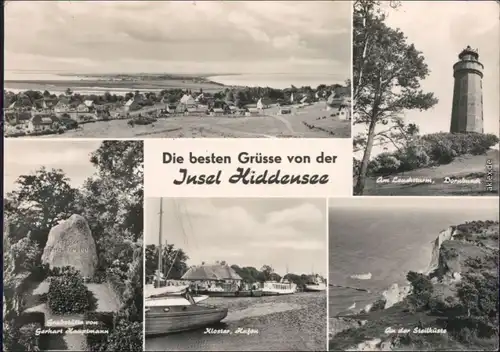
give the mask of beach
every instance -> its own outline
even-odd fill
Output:
[[[230,330],[233,334],[205,334],[206,329],[203,329],[160,337],[146,339],[146,350],[218,351],[222,350],[233,351],[239,350],[258,351],[315,351],[326,350],[326,295],[322,293],[298,293],[293,295],[241,298],[210,298],[202,304],[222,305],[229,308],[229,313],[227,317],[222,323],[211,328],[218,330]],[[247,333],[236,333],[238,328]]]

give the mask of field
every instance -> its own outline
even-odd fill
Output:
[[[277,115],[278,107],[265,109],[261,116],[250,116],[232,117],[228,116],[216,117],[204,115],[198,116],[179,116],[158,119],[155,123],[148,125],[137,125],[133,127],[129,126],[126,120],[118,120],[102,121],[83,125],[81,129],[60,134],[43,136],[45,138],[131,138],[135,137],[140,138],[180,138],[184,137],[211,138],[273,138],[278,137],[287,138],[350,138],[351,125],[350,121],[345,121],[330,116],[334,111],[325,111],[324,102],[292,110],[292,114],[286,115]],[[303,122],[309,124],[312,128],[306,126]]]
[[[435,183],[429,184],[393,184],[395,183],[383,184],[377,183],[377,177],[367,178],[365,189],[363,195],[389,196],[394,195],[417,196],[461,196],[459,195],[489,196],[498,195],[499,151],[495,149],[489,151],[486,155],[460,157],[448,164],[432,168],[424,168],[390,176],[391,178],[395,176],[406,178],[409,177],[432,178]],[[483,181],[481,184],[452,184],[443,182],[446,177],[462,178],[463,177],[468,179],[481,178]],[[493,163],[493,191],[488,191],[484,182],[486,171],[486,165],[488,159]]]

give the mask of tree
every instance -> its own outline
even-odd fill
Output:
[[[356,182],[355,193],[359,195],[363,194],[368,165],[376,135],[376,127],[381,124],[389,125],[390,133],[394,129],[404,130],[402,115],[404,111],[413,109],[426,110],[436,104],[437,100],[432,93],[424,93],[420,88],[420,81],[428,76],[429,70],[422,54],[411,44],[407,43],[407,39],[399,29],[393,29],[384,24],[385,17],[380,11],[378,2],[367,0],[357,0],[354,5],[353,24],[354,22],[353,37],[354,123],[367,125],[366,139],[364,143],[364,152]]]
[[[65,92],[65,93],[67,96],[71,96],[73,93],[73,91],[69,88],[67,88]]]
[[[136,242],[142,237],[143,227],[143,168],[144,158],[142,141],[104,141],[96,151],[91,154],[90,161],[96,168],[96,175],[88,179],[84,184],[79,201],[80,212],[87,220],[97,243],[98,250],[101,267],[106,267],[121,254],[122,248],[128,246],[126,241]]]
[[[43,167],[31,174],[19,176],[16,182],[18,188],[7,195],[4,211],[11,219],[13,230],[10,235],[17,240],[23,237],[30,231],[32,231],[32,238],[44,247],[49,230],[61,220],[65,219],[72,215],[75,211],[75,202],[79,191],[70,185],[69,180],[63,171],[59,169],[48,170]]]
[[[173,244],[168,244],[163,246],[162,247],[162,272],[166,275],[168,279],[180,279],[188,269],[187,261],[189,258],[183,250],[179,248],[176,249]],[[158,269],[158,263],[159,259],[158,252],[158,247],[155,245],[146,245],[145,255],[146,275],[149,276],[153,275]]]
[[[228,102],[234,102],[234,95],[232,91],[233,90],[228,90],[225,97],[225,101]]]

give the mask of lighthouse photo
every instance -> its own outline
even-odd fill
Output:
[[[458,55],[459,61],[453,65],[454,77],[454,84],[452,114],[450,132],[455,133],[473,132],[482,133],[484,132],[483,98],[482,85],[484,66],[479,60],[478,50],[468,46]]]
[[[403,1],[378,2],[367,0],[357,0],[353,6],[353,194],[359,196],[498,196],[500,90],[499,86],[500,32],[498,17],[500,3],[492,1],[473,2],[458,1],[436,2],[424,1],[415,2]]]

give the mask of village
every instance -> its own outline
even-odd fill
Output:
[[[68,87],[65,93],[59,95],[31,90],[15,94],[4,90],[4,107],[5,137],[14,137],[52,135],[63,135],[73,137],[124,137],[138,135],[156,134],[160,133],[166,136],[171,132],[181,131],[177,137],[189,137],[188,124],[201,126],[208,122],[209,127],[220,125],[218,133],[223,137],[244,136],[264,136],[303,137],[303,131],[321,132],[324,137],[350,138],[350,123],[351,115],[350,88],[338,84],[331,86],[322,85],[314,89],[307,87],[286,89],[282,90],[269,88],[242,88],[228,87],[216,93],[176,89],[163,90],[159,92],[139,92],[117,95],[107,92],[103,95],[84,95],[72,92]],[[257,123],[239,135],[231,135],[230,130],[232,126],[234,133],[238,132],[237,124],[252,124],[252,119]],[[263,124],[259,124],[261,119],[270,119],[282,126],[275,131]],[[341,125],[349,133],[337,133],[329,128],[329,120]],[[149,126],[147,131],[133,131],[138,126]],[[125,132],[114,132],[113,129],[125,128]],[[294,116],[299,128],[293,128],[294,120]],[[229,133],[224,134],[219,131],[225,128]],[[234,122],[236,118],[243,121]],[[155,128],[164,124],[163,128]],[[220,127],[226,124],[230,127]]]

